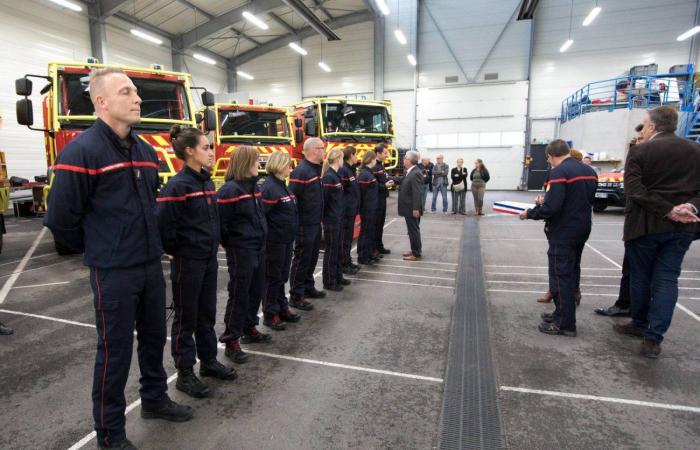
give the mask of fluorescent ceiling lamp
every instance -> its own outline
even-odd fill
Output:
[[[402,45],[406,45],[407,41],[407,40],[405,36],[401,30],[397,28],[394,32],[394,34],[398,42]]]
[[[692,28],[679,36],[678,35],[677,41],[683,41],[700,32],[700,26],[695,26],[697,27]]]
[[[216,61],[215,60],[204,55],[198,53],[194,53],[193,56],[196,59],[202,62],[212,65],[216,65]]]
[[[408,62],[412,65],[415,66],[417,65],[417,62],[415,56],[411,54],[408,54],[407,57]]]
[[[318,63],[318,65],[319,67],[326,72],[331,72],[331,68],[324,62],[322,61]]]
[[[293,42],[291,42],[290,44],[289,42],[289,47],[293,49],[295,51],[304,56],[308,54],[308,52],[303,48],[297,44]]]
[[[131,29],[130,31],[132,35],[136,36],[142,39],[153,43],[159,45],[160,45],[164,42],[162,40],[151,35],[136,29]]]
[[[560,51],[561,53],[565,52],[570,48],[573,43],[573,39],[569,39],[561,46]]]
[[[388,6],[385,0],[375,0],[375,2],[377,6],[381,12],[385,16],[390,14],[390,11]]]
[[[254,76],[251,75],[243,71],[237,71],[237,75],[248,80],[254,80]]]
[[[582,25],[585,26],[589,26],[595,19],[599,14],[601,12],[602,8],[598,6],[595,6],[584,20]]]
[[[77,12],[82,11],[83,7],[75,3],[65,0],[49,0],[52,2],[58,5],[72,10]]]
[[[256,26],[266,31],[269,27],[266,23],[257,17],[253,14],[247,11],[242,12],[242,16]]]

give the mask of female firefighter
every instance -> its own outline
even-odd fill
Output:
[[[349,285],[350,281],[343,278],[341,252],[342,254],[342,222],[344,210],[343,199],[344,195],[341,179],[338,173],[343,164],[343,150],[336,148],[330,151],[322,167],[322,179],[324,199],[323,226],[325,249],[322,272],[324,289],[332,291],[342,291],[344,285]]]
[[[365,265],[374,265],[378,259],[374,257],[376,248],[374,233],[376,212],[378,201],[378,188],[376,178],[373,173],[373,169],[376,164],[376,156],[375,152],[370,150],[363,155],[362,162],[358,178],[358,183],[360,187],[360,205],[361,227],[358,243],[358,263]]]
[[[260,199],[261,195],[257,184],[258,176],[258,152],[254,147],[244,145],[238,148],[232,153],[225,177],[226,182],[217,192],[221,228],[222,244],[226,252],[229,276],[228,291],[229,295],[224,317],[225,329],[219,340],[226,345],[225,355],[240,365],[248,360],[248,355],[241,348],[240,343],[260,343],[269,342],[271,337],[258,331],[256,327],[259,321],[257,314],[261,301],[261,293],[265,278],[264,268],[265,244],[267,232],[267,224]]]
[[[217,275],[218,271],[217,254],[220,239],[218,210],[216,205],[214,185],[206,168],[211,166],[214,153],[206,137],[200,130],[174,125],[169,132],[175,156],[185,161],[184,168],[163,187],[157,199],[157,214],[160,234],[165,252],[172,256],[171,273],[174,307],[171,347],[175,366],[178,370],[177,389],[193,397],[207,397],[210,391],[207,385],[197,378],[193,369],[198,356],[200,360],[200,376],[210,376],[227,380],[236,379],[236,371],[226,367],[217,360],[217,341],[214,329],[216,308]]]
[[[268,226],[268,233],[266,243],[266,278],[263,290],[263,302],[264,324],[274,330],[280,331],[286,328],[285,322],[297,322],[301,317],[290,310],[288,299],[285,294],[285,285],[289,278],[294,241],[298,228],[298,213],[295,196],[290,192],[285,184],[285,179],[289,177],[291,170],[291,159],[287,152],[275,152],[270,157],[266,165],[267,176],[261,189],[263,206]]]

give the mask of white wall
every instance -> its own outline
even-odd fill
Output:
[[[237,79],[238,87],[236,96],[251,98],[260,102],[266,102],[281,105],[287,105],[301,100],[300,81],[300,56],[287,47],[283,47],[251,61],[238,68],[238,69],[254,76],[255,80],[246,80],[241,77]]]
[[[465,165],[471,167],[473,160],[477,158],[483,159],[491,174],[490,188],[495,189],[515,189],[518,185],[521,177],[524,145],[525,119],[527,104],[527,82],[512,82],[496,84],[443,88],[422,88],[418,90],[417,130],[419,151],[434,161],[436,155],[441,153],[445,155],[445,161],[452,167],[459,156],[465,159]]]
[[[602,12],[589,28],[581,24],[593,5],[591,0],[575,0],[572,38],[575,42],[567,52],[561,54],[558,49],[568,37],[569,29],[570,4],[569,0],[540,0],[535,17],[534,52],[532,66],[531,114],[532,118],[558,117],[562,100],[590,82],[612,78],[622,74],[632,66],[653,63],[659,64],[659,73],[666,73],[670,66],[689,63],[690,40],[677,43],[676,36],[693,26],[696,0],[600,0]],[[551,122],[540,122],[533,125],[532,138],[539,139],[553,139]]]
[[[27,178],[33,181],[33,176],[46,173],[46,160],[43,133],[30,130],[16,123],[15,102],[19,99],[14,92],[14,80],[28,74],[46,75],[48,61],[70,61],[81,60],[90,53],[89,35],[87,18],[83,14],[70,12],[55,7],[47,1],[24,1],[0,0],[0,27],[3,35],[0,41],[0,53],[3,59],[0,70],[0,114],[3,118],[3,126],[0,130],[0,149],[6,153],[9,175]],[[43,123],[39,93],[45,84],[39,79],[34,79],[34,121],[36,127],[42,127]]]

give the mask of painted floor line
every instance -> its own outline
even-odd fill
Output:
[[[48,253],[31,257],[31,258],[28,259],[31,260],[41,258],[52,255],[57,256],[57,253],[53,252],[52,253]],[[23,261],[20,259],[16,260],[14,260],[2,263],[0,263],[0,267],[3,266],[12,264],[17,263]]]
[[[372,279],[353,277],[345,277],[346,279],[356,281],[362,281],[389,284],[401,285],[423,287],[435,288],[450,289],[455,289],[451,286],[445,286],[425,284],[417,283],[403,282],[383,280]]]
[[[588,242],[584,245],[612,264],[619,269],[622,269],[622,266],[615,261],[604,254],[603,253],[592,246],[588,243]]]
[[[516,284],[521,284],[530,285],[528,284],[537,285],[549,285],[549,282],[518,281],[494,280],[487,280],[488,283]],[[594,284],[580,283],[580,286],[591,287],[604,287],[619,288],[619,284],[615,285],[603,284]],[[700,287],[678,287],[679,290],[700,290]]]
[[[42,239],[47,232],[47,228],[44,227],[40,232],[18,265],[17,268],[9,277],[5,282],[0,292],[0,304],[4,303],[7,296],[20,274],[26,266]]]
[[[424,270],[444,272],[449,272],[456,273],[458,270],[443,268],[434,268],[420,267],[408,265],[397,265],[385,264],[381,262],[376,266],[380,268],[387,267],[417,270]],[[409,261],[407,264],[411,264]]]
[[[533,273],[523,273],[501,272],[483,272],[487,275],[512,276],[528,276],[547,277],[550,275],[546,273],[539,273],[541,274]],[[622,275],[594,275],[582,274],[581,277],[596,278],[601,278],[620,279]],[[679,277],[678,280],[691,281],[700,281],[700,278],[691,278]]]
[[[439,265],[458,266],[458,263],[450,263],[446,262],[434,261],[426,259],[414,262],[410,262],[411,266],[416,265],[416,267],[422,267],[418,264],[428,264]],[[386,258],[386,257],[381,260],[384,261],[391,261],[407,263],[403,259],[393,258]]]
[[[438,236],[425,236],[421,235],[421,239],[429,239],[450,240],[460,240],[461,238],[450,237]],[[406,234],[385,233],[382,235],[387,236],[404,237],[408,237],[408,235]]]
[[[363,273],[368,274],[388,275],[405,277],[416,278],[425,278],[430,279],[452,281],[456,280],[453,278],[439,277],[428,275],[403,274],[387,272],[377,271],[369,269]],[[381,263],[372,267],[376,268],[381,268]]]
[[[543,242],[547,242],[547,239],[543,238],[492,238],[488,237],[486,238],[480,238],[481,241],[528,241]],[[615,242],[624,243],[620,239],[589,239],[589,242]],[[441,237],[436,239],[442,239]]]
[[[50,286],[59,285],[63,285],[71,283],[68,281],[63,281],[61,282],[57,282],[38,284],[34,285],[16,286],[11,289],[23,289],[34,288]]]
[[[606,402],[613,403],[656,408],[695,413],[700,413],[700,407],[644,401],[626,399],[620,398],[589,395],[563,392],[516,387],[506,386],[502,386],[498,389],[502,391],[506,391],[558,397]]]
[[[548,269],[548,266],[534,266],[512,265],[496,265],[490,264],[488,265],[484,265],[484,267],[499,268],[506,268],[527,269]],[[608,271],[620,272],[620,270],[611,268],[582,268],[582,270]]]
[[[74,259],[67,259],[69,258],[53,263],[47,265],[34,268],[21,271],[15,271],[10,274],[6,275],[0,276],[0,279],[10,277],[16,275],[18,276],[25,273],[41,270],[58,265],[64,264],[72,261]]]

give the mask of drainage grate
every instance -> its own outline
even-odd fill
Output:
[[[451,327],[442,411],[438,439],[438,448],[443,450],[460,449],[504,449],[505,445],[502,434],[495,373],[491,356],[489,333],[489,324],[478,224],[475,218],[469,218],[464,221],[459,275],[457,279],[456,298]]]

